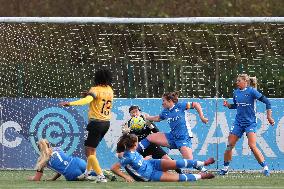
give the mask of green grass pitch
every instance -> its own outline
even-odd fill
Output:
[[[200,180],[196,182],[176,182],[172,183],[154,182],[143,182],[127,183],[120,179],[116,181],[105,183],[96,183],[88,181],[65,181],[64,178],[60,178],[56,181],[44,181],[36,182],[27,180],[27,177],[33,175],[35,171],[12,171],[2,170],[0,173],[0,188],[6,189],[11,188],[45,188],[49,189],[74,188],[84,188],[82,189],[92,188],[96,189],[103,188],[134,189],[150,188],[154,189],[177,188],[218,189],[237,188],[262,189],[272,188],[277,189],[284,188],[284,173],[272,173],[270,177],[265,177],[261,174],[257,173],[231,173],[226,176],[217,176],[211,180]],[[45,171],[43,178],[47,178],[52,175],[52,171]]]

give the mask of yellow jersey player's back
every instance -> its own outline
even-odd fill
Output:
[[[89,111],[88,115],[90,120],[92,119],[105,121],[109,121],[111,117],[111,112],[113,101],[114,93],[112,89],[109,85],[105,86],[100,85],[98,86],[93,87],[89,90],[89,94],[93,97],[93,101],[90,102],[89,107]]]
[[[86,170],[84,174],[80,175],[80,179],[85,179],[83,178],[90,176],[88,175],[91,170],[91,168],[95,171],[98,176],[97,177],[100,182],[108,182],[103,174],[102,170],[96,157],[96,149],[100,142],[103,138],[106,133],[109,129],[110,125],[111,111],[113,101],[114,93],[110,86],[112,81],[112,76],[110,70],[99,70],[95,72],[94,87],[91,87],[89,91],[84,93],[85,97],[76,101],[70,102],[62,102],[58,105],[65,106],[77,106],[82,105],[89,104],[89,111],[88,115],[89,121],[86,129],[88,132],[87,138],[84,143],[85,147],[85,151],[88,161]],[[94,167],[92,168],[92,164]]]

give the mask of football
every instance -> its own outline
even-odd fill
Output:
[[[130,129],[135,130],[141,130],[144,126],[146,122],[145,121],[142,117],[132,117],[130,121]]]

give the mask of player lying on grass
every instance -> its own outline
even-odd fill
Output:
[[[120,170],[121,166],[125,167],[127,165],[131,166],[133,170],[134,170],[143,178],[148,181],[155,181],[174,182],[195,181],[201,179],[209,179],[214,178],[214,175],[210,173],[206,173],[202,172],[198,174],[180,174],[169,172],[167,170],[173,170],[179,168],[189,168],[202,166],[206,166],[214,163],[215,162],[214,158],[210,158],[204,162],[202,161],[188,160],[184,159],[180,160],[158,159],[143,158],[143,156],[139,154],[136,150],[138,145],[138,139],[136,135],[132,134],[125,134],[121,136],[117,145],[117,150],[118,156],[120,160],[112,166],[111,170],[116,174],[124,178],[128,182],[133,182],[134,180],[128,175],[124,173]]]
[[[85,172],[86,168],[86,161],[78,157],[69,156],[64,153],[60,148],[56,147],[51,147],[49,142],[45,139],[42,139],[38,141],[38,147],[40,152],[40,156],[38,159],[36,166],[36,171],[35,175],[28,178],[29,180],[36,181],[40,181],[42,177],[44,168],[47,167],[51,169],[57,173],[52,177],[53,178],[47,179],[53,181],[60,177],[62,174],[68,182],[69,181],[82,180],[78,177],[81,175]],[[91,165],[95,164],[91,155],[87,158]],[[99,182],[99,179],[94,179],[97,177],[93,176],[88,176],[90,177],[85,179],[88,180],[95,180]],[[91,167],[87,167],[90,171]],[[96,175],[95,173],[92,175]]]

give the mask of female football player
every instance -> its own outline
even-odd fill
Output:
[[[139,143],[138,149],[143,150],[147,148],[150,143],[154,143],[160,146],[164,146],[173,149],[178,149],[182,155],[184,159],[192,160],[193,156],[191,146],[191,136],[189,136],[188,128],[186,124],[185,115],[185,110],[192,109],[196,109],[199,115],[199,116],[203,123],[207,123],[208,119],[204,117],[202,109],[200,104],[196,102],[189,103],[185,102],[182,103],[178,102],[178,92],[170,92],[164,94],[162,98],[162,105],[164,109],[160,115],[154,116],[146,116],[146,120],[158,122],[162,120],[167,120],[170,126],[171,132],[167,133],[158,132],[160,133],[154,133],[148,136]]]
[[[242,74],[237,77],[237,83],[236,81],[237,88],[233,94],[233,104],[230,104],[226,101],[224,101],[224,105],[230,109],[237,109],[237,114],[233,125],[230,131],[228,138],[228,144],[226,150],[224,154],[224,168],[220,170],[219,174],[224,175],[228,173],[229,164],[232,159],[232,151],[236,144],[239,138],[241,138],[244,132],[246,133],[248,140],[248,144],[250,148],[258,162],[263,168],[263,172],[265,176],[269,176],[270,174],[268,167],[261,152],[256,145],[256,125],[257,127],[256,118],[256,99],[266,104],[267,118],[268,122],[272,125],[274,125],[274,121],[272,117],[271,105],[269,101],[266,97],[256,90],[257,82],[255,77],[251,78],[246,74]]]
[[[132,134],[125,134],[121,136],[117,146],[118,157],[120,158],[119,162],[113,165],[111,169],[115,174],[124,178],[128,182],[133,182],[132,178],[121,171],[120,168],[121,166],[126,167],[124,166],[128,165],[138,173],[143,178],[148,181],[159,181],[170,182],[195,181],[201,179],[209,179],[214,178],[214,175],[210,173],[204,173],[202,172],[198,174],[180,174],[168,172],[168,170],[172,170],[178,168],[188,168],[193,167],[206,166],[211,164],[215,162],[214,158],[210,158],[204,162],[202,161],[187,160],[185,159],[180,160],[160,159],[154,159],[144,158],[136,151],[138,144],[138,139],[136,135]]]
[[[45,167],[47,167],[55,171],[57,173],[49,180],[55,180],[61,176],[62,175],[64,176],[66,180],[71,181],[79,180],[78,177],[84,173],[86,168],[86,163],[83,159],[66,155],[60,148],[56,147],[51,147],[49,142],[45,139],[42,139],[38,141],[38,146],[40,153],[36,166],[36,172],[34,176],[30,177],[29,176],[29,180],[36,181],[40,181],[43,174],[43,171]]]
[[[110,126],[111,111],[113,102],[114,93],[112,88],[110,85],[112,81],[112,76],[109,70],[99,70],[95,72],[95,78],[94,80],[95,86],[90,88],[88,92],[85,97],[79,100],[71,102],[61,102],[60,105],[65,106],[72,106],[89,104],[89,111],[88,115],[89,119],[89,122],[87,126],[88,135],[85,141],[85,150],[87,158],[91,155],[96,163],[94,172],[95,171],[98,176],[101,182],[108,182],[103,174],[102,170],[96,157],[96,149],[98,145],[108,130]],[[87,177],[90,171],[86,170],[85,175]],[[90,167],[89,162],[88,163],[87,167]]]

